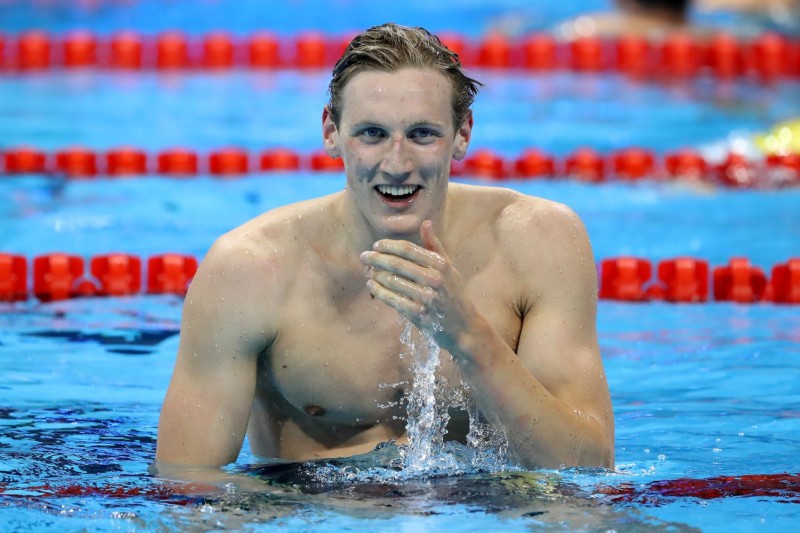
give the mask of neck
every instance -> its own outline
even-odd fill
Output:
[[[419,226],[407,233],[387,232],[373,226],[352,201],[352,198],[345,189],[341,194],[340,200],[336,209],[337,217],[345,231],[341,232],[343,239],[342,245],[348,253],[359,254],[366,250],[371,250],[375,242],[382,239],[405,240],[424,247],[421,239]],[[447,221],[447,209],[444,204],[441,208],[429,214],[427,218],[432,221],[434,230],[441,240],[446,235]]]

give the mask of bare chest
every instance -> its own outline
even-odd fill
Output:
[[[405,401],[413,386],[412,362],[427,353],[427,346],[419,331],[412,327],[411,343],[401,340],[406,323],[400,320],[396,311],[369,296],[365,290],[340,289],[311,281],[302,286],[293,301],[299,302],[287,315],[276,340],[264,358],[259,379],[259,390],[277,416],[294,422],[322,427],[343,426],[368,428],[377,425],[403,425],[406,411]],[[467,276],[466,289],[481,313],[490,320],[512,348],[516,348],[521,322],[515,309],[511,287],[495,283],[481,275]],[[436,380],[451,388],[459,386],[461,381],[456,366],[449,354],[441,352]]]

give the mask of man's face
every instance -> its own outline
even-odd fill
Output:
[[[360,214],[368,223],[377,237],[418,239],[420,224],[429,217],[439,221],[444,209],[451,158],[461,159],[465,154],[470,134],[471,118],[456,132],[452,121],[452,89],[450,80],[434,70],[406,68],[395,72],[368,71],[357,74],[345,86],[342,95],[342,107],[339,128],[334,127],[327,114],[323,126],[326,148],[329,154],[343,157],[347,174],[347,188]]]

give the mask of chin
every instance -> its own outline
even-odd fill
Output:
[[[403,240],[407,240],[415,242],[419,241],[420,237],[420,228],[423,220],[418,217],[394,217],[390,220],[385,220],[375,226],[377,233],[391,239]]]

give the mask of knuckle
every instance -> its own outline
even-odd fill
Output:
[[[428,275],[428,282],[429,286],[435,289],[441,288],[444,282],[444,277],[440,271],[434,271]]]

